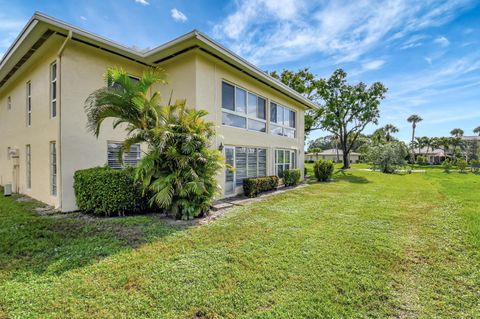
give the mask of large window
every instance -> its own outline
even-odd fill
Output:
[[[31,83],[30,81],[26,83],[26,124],[27,126],[31,126],[32,120],[32,110],[31,91]]]
[[[296,153],[294,150],[290,150],[276,149],[275,152],[275,174],[280,177],[283,177],[283,172],[286,170],[296,168]]]
[[[222,124],[224,125],[248,129],[253,131],[266,132],[266,99],[262,98],[255,94],[225,82],[222,82]]]
[[[52,118],[56,117],[57,109],[57,66],[56,62],[55,62],[51,64],[50,69],[50,99],[51,97],[50,106],[50,115]]]
[[[133,84],[138,84],[140,81],[141,80],[137,77],[132,75],[128,75],[128,76],[130,80]],[[108,82],[107,85],[109,87],[118,88],[116,89],[120,88],[120,85],[118,83],[112,82]]]
[[[54,142],[50,142],[50,189],[52,197],[57,195],[57,154],[56,143]]]
[[[31,177],[31,147],[29,143],[27,146],[26,144],[26,186],[29,190],[31,187],[32,180]]]
[[[250,177],[255,177],[266,176],[266,149],[260,148],[237,147],[229,146],[225,148],[225,153],[226,163],[235,169],[234,171],[228,170],[226,172],[226,193],[233,193],[236,186],[240,186],[243,185],[243,179]]]
[[[139,144],[132,145],[129,151],[123,153],[123,166],[119,159],[119,154],[123,143],[115,142],[108,142],[107,150],[108,156],[108,166],[115,169],[119,169],[125,166],[134,166],[140,161],[141,157],[141,148]]]
[[[270,106],[270,130],[272,134],[283,136],[286,136],[291,138],[295,138],[296,134],[296,112],[278,104],[271,101]]]

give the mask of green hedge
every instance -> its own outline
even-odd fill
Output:
[[[330,180],[333,175],[334,169],[334,165],[333,161],[329,160],[318,160],[314,165],[314,173],[318,181],[325,182],[329,180]]]
[[[74,175],[74,189],[78,208],[83,212],[107,216],[114,215],[124,216],[127,213],[136,213],[148,210],[148,199],[142,195],[142,189],[140,184],[134,182],[134,167],[118,170],[106,167],[97,167],[88,169],[76,171]]]
[[[266,191],[273,190],[277,189],[279,182],[279,178],[276,176],[267,176],[265,177],[251,178],[247,178],[243,180],[243,184],[244,194],[249,197],[255,197],[259,194]]]
[[[285,170],[283,173],[283,181],[286,187],[287,186],[297,186],[300,181],[301,175],[301,171],[298,169],[288,169],[290,170]]]

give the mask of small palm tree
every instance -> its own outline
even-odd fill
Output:
[[[407,118],[407,121],[412,124],[412,137],[411,141],[412,155],[412,163],[415,161],[414,148],[416,125],[420,122],[424,120],[419,116],[415,114],[413,114]]]
[[[479,126],[477,127],[473,130],[474,135],[475,134],[478,134],[480,137],[480,126]]]
[[[92,93],[88,98],[85,105],[88,122],[87,127],[98,138],[101,126],[106,119],[113,119],[113,128],[121,125],[126,130],[127,138],[123,143],[119,157],[134,144],[143,142],[148,146],[148,150],[136,168],[136,179],[143,183],[145,192],[152,194],[150,203],[164,209],[178,218],[190,219],[206,212],[219,188],[215,178],[220,165],[220,155],[218,151],[209,149],[211,138],[215,135],[214,124],[203,119],[207,111],[188,109],[184,100],[178,100],[173,104],[161,105],[161,96],[159,92],[151,92],[153,84],[166,84],[165,74],[162,70],[153,68],[146,70],[138,82],[133,82],[125,70],[118,68],[108,68],[106,75],[107,86]]]

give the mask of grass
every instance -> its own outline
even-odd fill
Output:
[[[0,198],[0,317],[27,318],[35,317],[110,318],[124,317],[141,318],[368,318],[475,318],[480,312],[479,294],[480,280],[480,202],[478,198],[480,176],[429,170],[425,173],[387,175],[359,170],[352,170],[344,174],[336,173],[334,182],[308,185],[248,206],[235,208],[222,218],[203,226],[185,229],[173,228],[152,216],[136,216],[124,218],[92,219],[66,215],[38,216],[30,212],[31,203],[19,203],[9,198]]]

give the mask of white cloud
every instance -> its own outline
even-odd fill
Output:
[[[88,19],[84,16],[80,16],[79,18],[84,21],[85,21]]]
[[[432,58],[428,57],[424,57],[424,59],[427,63],[431,65],[432,63]]]
[[[443,36],[441,36],[437,37],[434,41],[434,43],[440,44],[439,45],[444,47],[449,46],[450,42],[447,38]]]
[[[171,11],[171,16],[175,21],[182,22],[186,22],[188,19],[186,15],[177,9],[175,8],[174,7]]]
[[[363,64],[362,67],[365,70],[376,70],[380,68],[384,65],[385,61],[383,60],[372,60],[374,61],[370,61]]]
[[[394,44],[412,33],[416,34],[427,27],[442,25],[451,20],[474,0],[454,0],[444,3],[428,1],[413,3],[397,0],[390,1],[380,6],[375,0],[351,1],[265,0],[246,0],[237,2],[235,10],[213,27],[213,35],[228,45],[232,50],[253,62],[267,65],[294,60],[306,55],[320,53],[331,57],[334,63],[354,61],[361,59],[364,54],[372,50]],[[402,42],[405,48],[418,46],[422,43],[418,40]]]
[[[140,4],[146,6],[150,4],[147,0],[135,0],[135,2]]]

